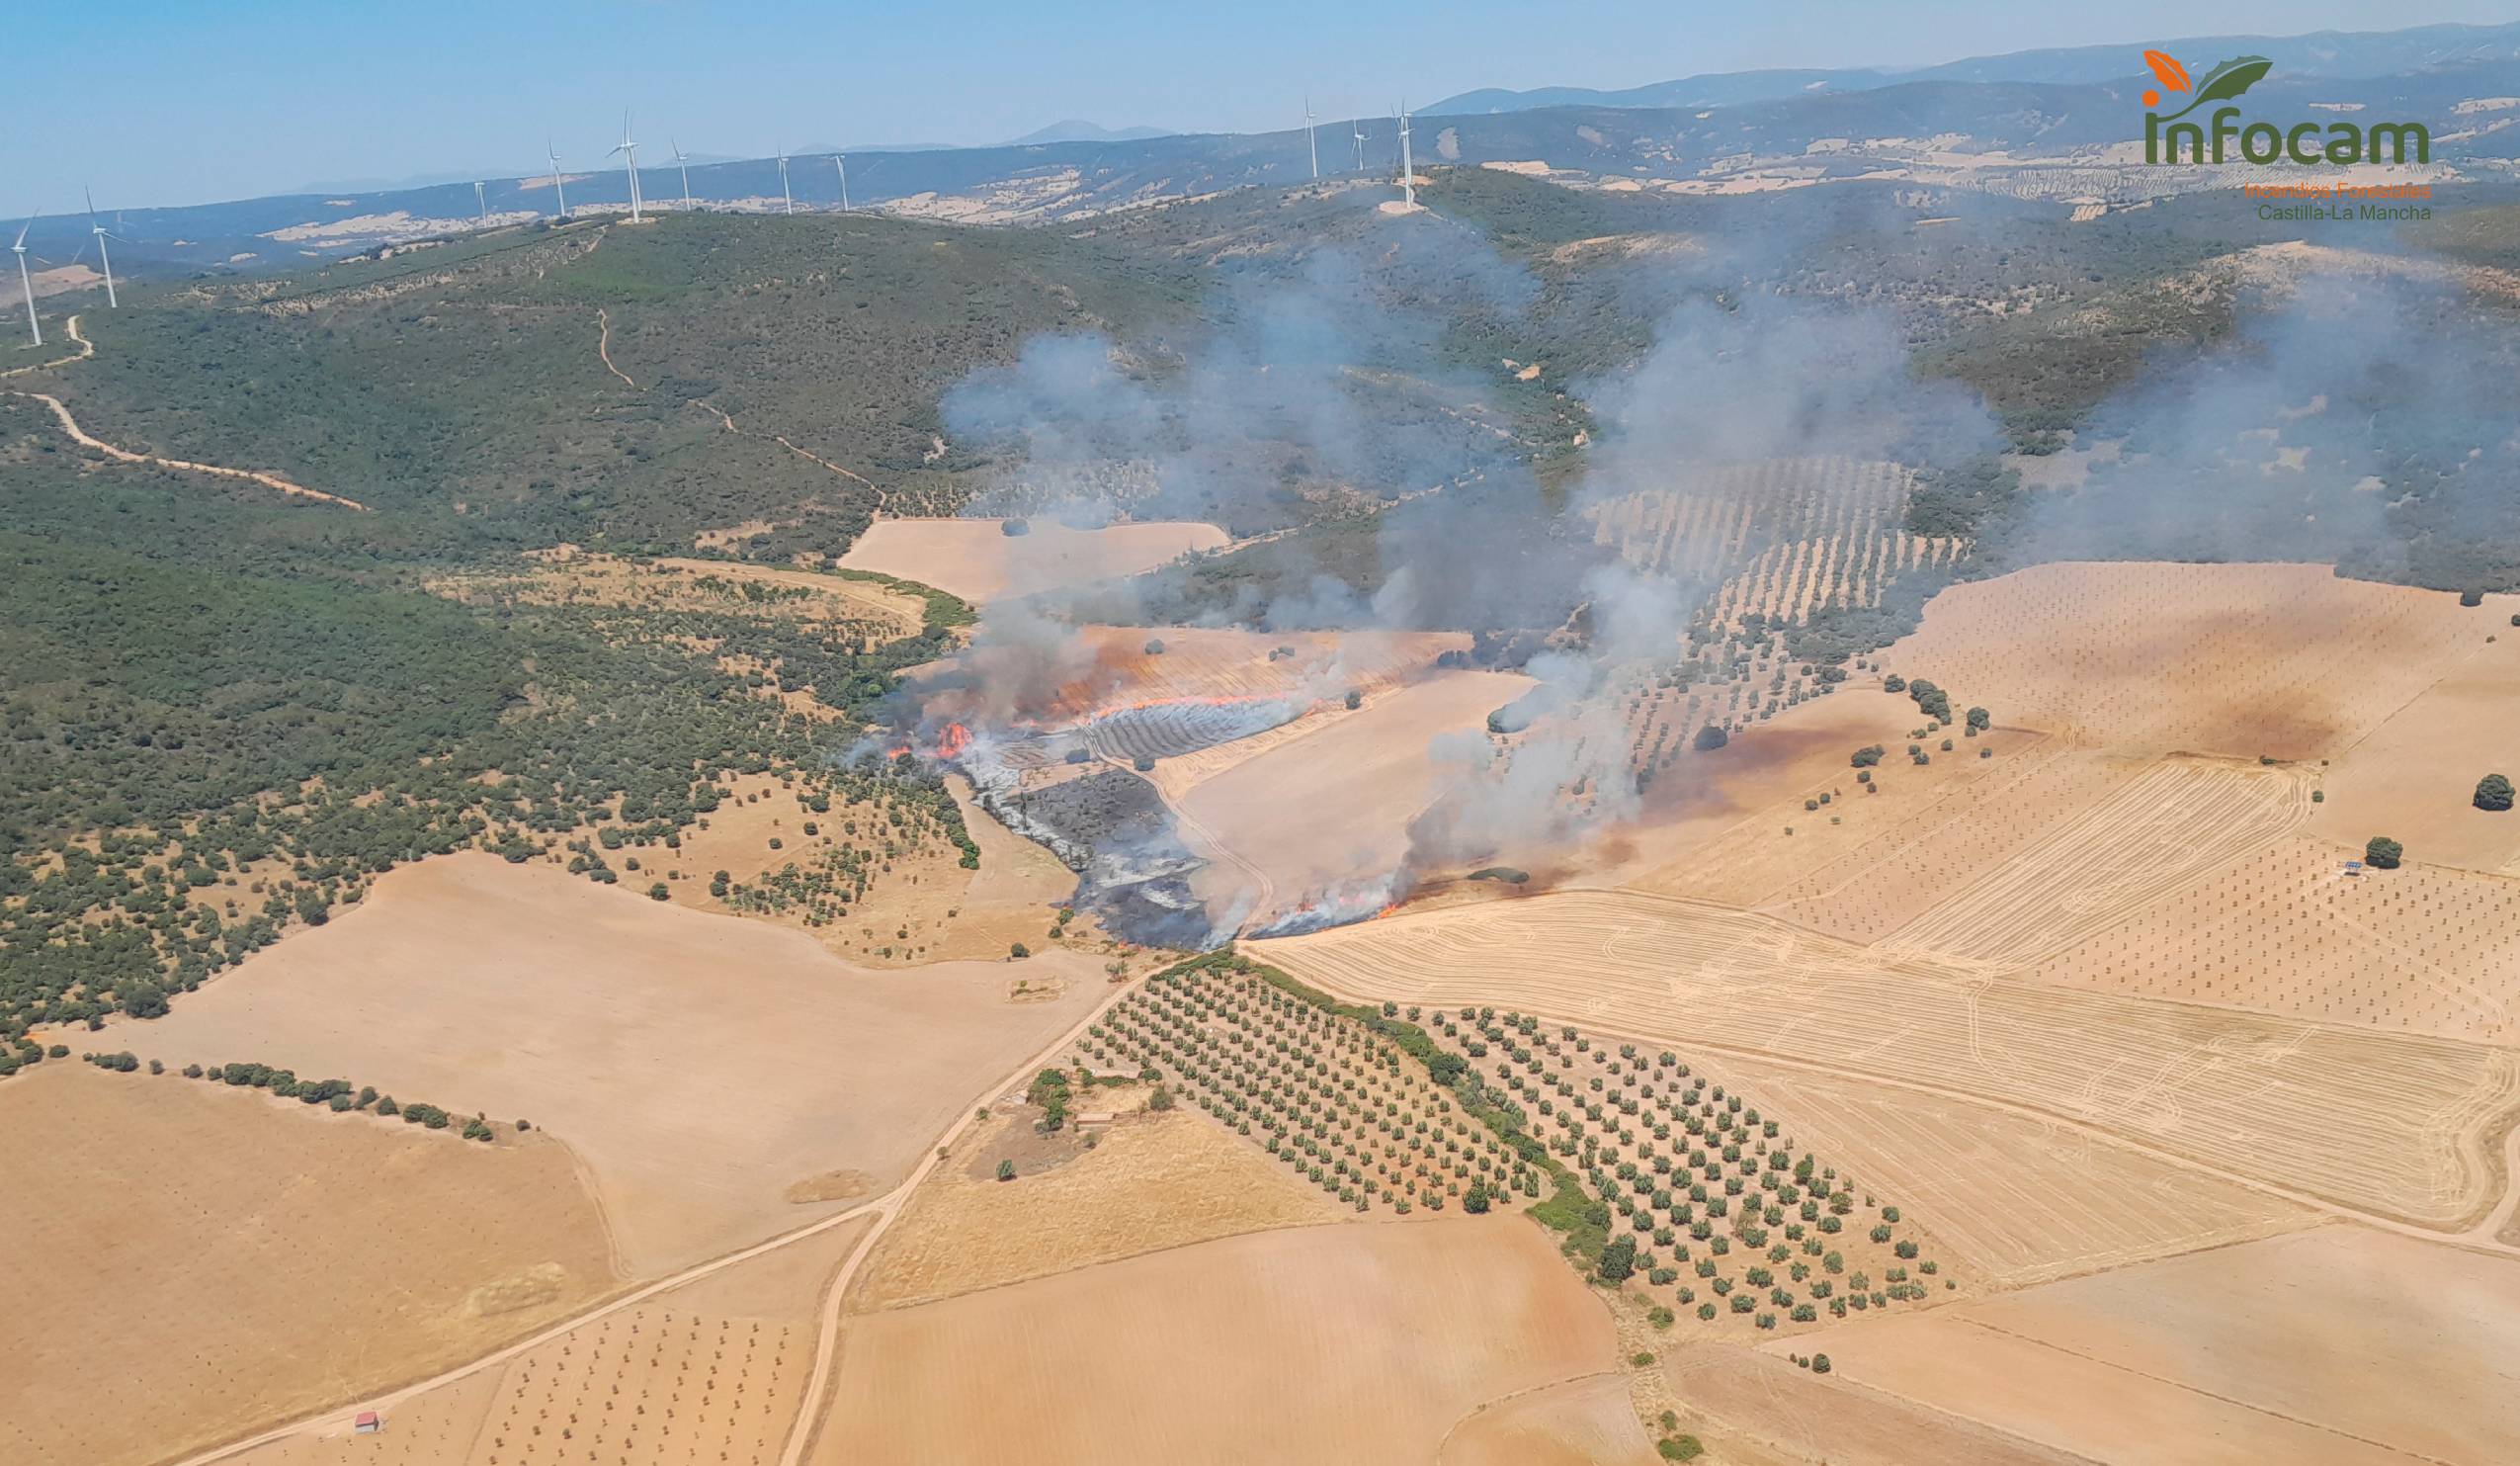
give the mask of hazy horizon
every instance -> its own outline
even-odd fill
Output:
[[[1974,0],[1920,16],[1826,0],[1704,18],[1624,0],[1561,9],[1543,24],[1495,0],[1465,0],[1435,29],[1423,17],[1309,4],[1208,15],[1187,35],[1176,10],[1130,2],[1052,16],[991,0],[922,14],[845,18],[783,0],[728,14],[678,1],[567,4],[529,14],[473,3],[442,8],[420,29],[409,17],[276,0],[209,12],[152,1],[122,6],[39,11],[16,19],[12,38],[34,64],[10,118],[12,173],[0,191],[0,216],[76,211],[88,186],[102,208],[173,207],[288,192],[321,180],[523,174],[540,165],[546,135],[570,169],[604,165],[625,106],[634,108],[641,144],[729,157],[764,157],[780,146],[1003,142],[1063,119],[1189,132],[1261,132],[1299,126],[1305,94],[1325,122],[1484,88],[1632,87],[1693,74],[1777,67],[1915,67],[1983,54],[2203,34],[2298,34],[2518,20],[2510,6],[2455,0],[2416,20],[2376,0],[2235,0],[2208,15],[2155,0],[2112,10],[2034,11]]]

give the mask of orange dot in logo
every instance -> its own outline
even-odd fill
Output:
[[[2146,108],[2158,106],[2160,99],[2160,93],[2156,90],[2147,90],[2142,94],[2142,101]]]

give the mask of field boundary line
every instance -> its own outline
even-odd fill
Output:
[[[1441,1466],[1444,1450],[1460,1429],[1488,1412],[1540,1394],[1596,1379],[1624,1379],[1624,1373],[1615,1365],[1609,1368],[1588,1371],[1529,1386],[1481,1401],[1453,1422],[1436,1443],[1433,1459],[1437,1466]],[[1594,1291],[1587,1286],[1588,1295]]]
[[[746,1247],[601,1299],[582,1312],[557,1321],[480,1356],[430,1376],[292,1419],[276,1426],[182,1457],[173,1466],[207,1466],[315,1426],[343,1423],[360,1409],[383,1411],[441,1386],[458,1382],[568,1334],[578,1328],[687,1284],[872,1214],[882,1218],[861,1243],[832,1284],[832,1298],[922,1177],[937,1164],[941,1150],[972,1122],[977,1103],[966,1107],[908,1179],[882,1195]],[[1139,980],[1120,985],[1056,1042],[980,1092],[982,1104],[1063,1048],[1137,985]],[[799,1423],[817,1402],[809,1395],[800,1405]]]
[[[1105,997],[1054,1040],[980,1093],[977,1103],[966,1105],[951,1126],[940,1135],[911,1173],[891,1191],[867,1205],[879,1218],[824,1289],[815,1358],[778,1466],[796,1466],[820,1436],[826,1396],[833,1384],[847,1292],[858,1270],[904,1209],[914,1191],[943,1161],[967,1129],[978,1122],[977,1112],[987,1101],[1054,1058],[1146,980],[1141,978],[1112,985]]]
[[[2214,1177],[2319,1212],[2418,1239],[2502,1257],[2520,1257],[2520,1246],[2474,1239],[2475,1222],[2463,1219],[2455,1230],[2435,1229],[2379,1212],[2367,1211],[2309,1191],[2229,1170],[2125,1134],[2097,1122],[2047,1107],[1860,1069],[1837,1066],[1763,1049],[1674,1034],[1655,1035],[1595,1017],[1554,1015],[1535,1007],[1523,1009],[1546,1022],[1572,1023],[1608,1038],[1690,1048],[1963,1102],[2023,1117],[2052,1122],[2190,1171]],[[1351,1001],[1370,996],[1319,971],[1297,973],[1306,981]],[[2515,1117],[2514,1096],[2520,1091],[2508,1063],[2501,1068],[2506,1125]],[[2477,1209],[2480,1215],[2502,1199],[2502,1188],[2493,1190],[2493,1201]],[[2486,1169],[2498,1169],[2499,1150],[2493,1150]],[[1419,993],[1420,1002],[1434,1001]]]
[[[2354,1433],[2343,1428],[2308,1420],[2164,1376],[2106,1360],[2060,1344],[1978,1319],[1954,1314],[1957,1323],[2014,1340],[2045,1348],[2104,1369],[2125,1373],[2255,1414],[2438,1466],[2461,1466],[2455,1462],[2407,1447]]]

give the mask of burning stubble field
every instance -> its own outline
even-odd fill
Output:
[[[2382,1034],[1976,977],[1915,960],[1892,966],[1866,950],[1746,913],[1631,894],[1570,892],[1389,919],[1257,945],[1269,961],[1337,993],[1384,993],[1434,1006],[1506,1005],[1677,1047],[1695,1046],[2050,1116],[2259,1187],[2288,1189],[2345,1207],[2450,1229],[2474,1223],[2502,1193],[2501,1141],[2520,1098],[2520,1069],[2506,1051],[2437,1039]]]
[[[687,910],[536,867],[465,853],[394,871],[358,909],[258,956],[154,1023],[116,1037],[172,1065],[241,1059],[341,1076],[457,1110],[532,1120],[584,1158],[630,1271],[648,1277],[812,1219],[839,1202],[888,1187],[973,1093],[1076,1020],[1104,986],[1099,962],[1052,952],[1024,963],[938,963],[908,973],[852,968],[794,931]],[[1042,983],[1048,1000],[1014,1000],[1012,982]]]
[[[0,1457],[34,1466],[136,1466],[474,1355],[581,1307],[617,1283],[603,1215],[564,1146],[531,1135],[487,1146],[364,1115],[340,1116],[169,1073],[113,1075],[79,1065],[48,1065],[0,1088],[0,1267],[12,1281],[0,1333]]]

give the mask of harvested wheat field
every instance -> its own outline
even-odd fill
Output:
[[[1438,745],[1449,738],[1483,756],[1485,717],[1531,686],[1525,677],[1484,671],[1450,671],[1412,687],[1383,695],[1369,706],[1202,781],[1176,802],[1184,822],[1231,855],[1210,871],[1230,880],[1257,877],[1255,919],[1292,909],[1326,888],[1386,875],[1396,868],[1409,846],[1408,823],[1469,767]]]
[[[2136,775],[2136,764],[2044,735],[1999,728],[1925,765],[1875,769],[1871,785],[1856,782],[1849,745],[1819,781],[1788,793],[1666,868],[1639,878],[1636,888],[1723,905],[1771,909],[1801,926],[1860,943],[1883,937],[2058,822]],[[1881,693],[1839,693],[1859,707]]]
[[[1441,1445],[1435,1466],[1650,1466],[1659,1459],[1638,1421],[1626,1381],[1614,1374],[1555,1386],[1486,1406],[1461,1423]]]
[[[1842,1374],[1819,1378],[1774,1355],[1728,1347],[1697,1347],[1673,1352],[1661,1367],[1685,1409],[1689,1427],[1709,1443],[1715,1460],[1820,1462],[1835,1466],[2086,1466],[2087,1460],[2000,1432],[1977,1423],[1849,1383]],[[1795,1341],[1798,1353],[1811,1342],[1808,1337]]]
[[[2162,762],[2050,830],[1896,932],[1881,949],[1888,955],[1939,957],[2008,972],[2060,950],[2154,898],[2275,842],[2301,821],[2309,807],[2300,778],[2291,772],[2177,759]]]
[[[844,1168],[864,1172],[870,1193],[891,1185],[973,1095],[1072,1024],[1104,987],[1098,965],[1072,953],[1044,953],[1015,974],[1005,962],[945,963],[905,972],[852,968],[796,932],[682,909],[538,866],[511,866],[487,854],[459,854],[402,868],[382,878],[360,907],[260,954],[151,1024],[121,1029],[121,1040],[170,1063],[250,1060],[353,1078],[398,1096],[544,1126],[586,1160],[632,1272],[650,1276],[821,1216],[786,1199],[792,1183]],[[1064,982],[1064,992],[1046,1002],[1010,1001],[1010,977]]]
[[[2323,1214],[2116,1144],[2083,1129],[1964,1100],[1928,1095],[1749,1060],[1729,1059],[1705,1067],[1792,1123],[1802,1138],[1870,1187],[1896,1198],[1950,1256],[1967,1266],[1967,1286],[2016,1287],[2310,1226]]]
[[[2499,1044],[2520,1039],[2520,880],[2418,865],[2348,875],[2346,866],[2362,852],[2298,835],[2261,848],[2206,880],[2165,896],[2030,971],[2029,980],[2090,990],[2255,1009],[2316,1021]]]
[[[1372,1464],[1432,1460],[1445,1434],[1480,1404],[1612,1367],[1617,1337],[1607,1310],[1589,1294],[1541,1229],[1508,1214],[1477,1218],[1282,1230],[1200,1244],[915,1307],[857,1316],[844,1327],[836,1385],[809,1459],[823,1466],[988,1460],[1018,1441],[1027,1462],[1102,1466],[1114,1462],[1306,1461]],[[1079,1402],[1126,1402],[1125,1407],[1079,1409]]]
[[[1865,795],[1850,760],[1855,750],[1877,743],[1902,749],[1919,714],[1909,699],[1849,683],[1834,693],[1806,701],[1739,733],[1725,747],[1702,753],[1688,750],[1685,737],[1674,760],[1657,767],[1637,819],[1608,830],[1583,857],[1606,881],[1740,905],[1754,905],[1815,864],[1854,847],[1883,825],[1911,819],[1950,789],[1977,781],[2038,741],[2036,735],[2001,728],[1983,740],[1997,755],[1980,761],[1974,739],[1965,754],[1941,755],[1921,768],[1903,761],[1872,771],[1881,793]],[[1831,801],[1813,812],[1802,806],[1825,793]]]
[[[1896,795],[1932,769],[1900,769],[1891,795],[1832,801],[1847,810],[1849,834],[1813,829],[1830,843],[1754,904],[1798,924],[1855,942],[1872,943],[1894,932],[2141,776],[2142,764],[2051,738],[2008,737],[1996,733],[1983,739],[1996,758],[1959,757],[1955,773],[1922,811]],[[1726,864],[1730,850],[1716,849],[1704,861],[1710,868]],[[1860,841],[1831,858],[1821,859],[1845,838]]]
[[[2375,833],[2402,840],[2410,857],[2425,863],[2503,872],[2520,862],[2520,819],[2514,811],[2489,812],[2475,808],[2473,797],[2478,780],[2492,772],[2520,779],[2520,751],[2513,748],[2513,712],[2520,707],[2520,633],[2505,627],[2497,644],[2478,647],[2476,653],[2343,753],[2322,776],[2324,803],[2314,810],[2310,826],[2314,833],[2359,847]]]
[[[2466,1226],[2486,1210],[2501,1191],[2500,1138],[2520,1100],[2520,1066],[2508,1052],[2429,1038],[2357,1032],[2279,1018],[1989,980],[1915,961],[1891,967],[1867,951],[1757,915],[1627,893],[1561,892],[1509,902],[1416,913],[1254,945],[1254,953],[1309,982],[1347,995],[1447,1005],[1488,1003],[1671,1045],[1758,1056],[2027,1109],[2110,1132],[2236,1176],[2429,1225]]]
[[[2520,602],[2520,597],[2493,597],[2484,609],[2463,608],[2448,594],[2339,579],[2319,564],[2052,563],[1945,590],[1928,603],[1920,629],[1879,655],[1876,662],[1910,678],[1924,676],[2012,723],[2130,749],[2304,759],[2339,754],[2470,656]]]
[[[0,1459],[38,1466],[96,1466],[156,1461],[469,1357],[580,1307],[617,1284],[602,1215],[563,1146],[532,1135],[487,1146],[361,1114],[343,1115],[177,1075],[111,1074],[71,1063],[52,1062],[0,1087],[0,1267],[10,1280],[0,1341]]]
[[[879,519],[853,543],[841,561],[842,568],[869,570],[937,587],[969,601],[984,602],[1134,574],[1188,554],[1223,547],[1229,538],[1215,525],[1185,522],[1123,523],[1090,530],[1076,530],[1046,520],[1031,521],[1028,534],[1006,535],[998,519]]]
[[[1348,1211],[1293,1177],[1213,1120],[1186,1110],[1123,1115],[1089,1148],[1074,1139],[1058,1148],[1054,1164],[1002,1183],[994,1177],[997,1161],[1027,1148],[1036,1111],[1018,1107],[996,1114],[985,1128],[958,1142],[958,1163],[934,1171],[879,1249],[851,1302],[856,1309],[879,1309],[921,1303],[1147,1252],[1264,1229],[1337,1223]],[[1111,1104],[1100,1089],[1088,1104]]]
[[[2185,1463],[2334,1462],[2502,1462],[2520,1454],[2520,1262],[2358,1228],[2338,1226],[2053,1284],[1941,1312],[1840,1327],[1796,1342],[1796,1348],[1829,1353],[1836,1376],[2092,1459]]]

